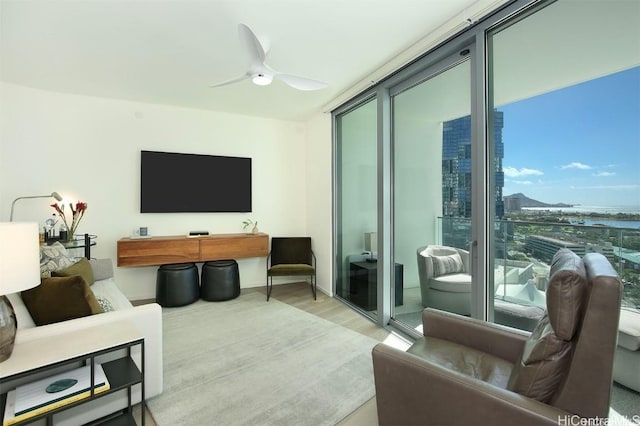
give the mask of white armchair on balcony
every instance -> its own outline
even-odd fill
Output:
[[[613,373],[613,380],[640,393],[640,310],[627,307],[622,307],[620,314],[618,337]]]
[[[424,308],[429,307],[464,315],[470,315],[471,299],[471,276],[469,272],[469,252],[465,250],[446,246],[429,245],[417,248],[417,259],[422,301]]]

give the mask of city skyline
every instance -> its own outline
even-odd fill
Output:
[[[534,199],[547,203],[561,203],[597,206],[631,206],[640,208],[640,66],[496,108],[504,113],[503,141],[504,145],[504,196],[521,192]]]

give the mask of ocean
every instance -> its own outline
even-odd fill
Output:
[[[628,214],[640,214],[640,206],[595,206],[579,205],[572,207],[542,207],[538,208],[532,207],[526,207],[521,209],[528,211],[545,211],[562,213],[567,214],[575,213],[576,214],[587,215],[591,213],[606,214],[615,215],[619,213]],[[605,218],[599,218],[589,219],[581,216],[579,224],[587,226],[601,225],[618,228],[623,228],[640,229],[640,220],[617,220]],[[573,224],[578,224],[576,219]]]
[[[546,211],[555,212],[572,213],[587,214],[591,213],[610,214],[616,214],[620,213],[629,214],[640,214],[640,206],[636,205],[612,206],[599,206],[578,205],[571,207],[523,207],[522,210],[535,211]]]
[[[590,226],[597,225],[602,225],[608,227],[623,228],[640,229],[640,221],[634,220],[626,220],[622,221],[602,219],[603,220],[593,219],[595,220],[588,219],[584,219],[584,223],[580,223],[580,225]]]

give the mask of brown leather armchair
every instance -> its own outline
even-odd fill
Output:
[[[380,343],[372,349],[379,425],[541,425],[576,424],[574,415],[583,418],[608,417],[613,363],[622,291],[622,286],[610,263],[601,254],[588,254],[582,259],[566,249],[561,249],[553,259],[547,296],[547,311],[531,334],[465,317],[428,308],[423,311],[423,337],[418,339],[406,353]]]

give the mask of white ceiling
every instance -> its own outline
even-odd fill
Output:
[[[304,120],[420,40],[437,31],[438,27],[486,0],[288,0],[0,0],[0,79],[7,82],[53,91],[171,105],[288,120]],[[237,23],[245,23],[261,38],[270,44],[266,62],[276,70],[328,82],[329,88],[313,92],[298,91],[278,81],[267,87],[254,86],[249,80],[221,88],[208,88],[210,84],[240,76],[248,69],[248,59],[238,37]]]

